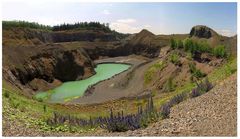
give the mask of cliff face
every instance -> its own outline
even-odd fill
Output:
[[[114,34],[110,33],[106,33],[102,31],[89,31],[84,30],[80,31],[62,31],[52,32],[51,34],[53,42],[64,42],[81,41],[94,41],[98,40],[99,41],[116,41],[117,39],[117,38]]]
[[[35,79],[39,79],[51,84],[54,80],[58,80],[62,82],[68,81],[79,80],[85,78],[94,74],[94,64],[83,49],[68,50],[64,48],[60,45],[52,45],[50,46],[40,46],[38,47],[34,46],[30,46],[26,48],[24,47],[4,47],[3,63],[4,67],[3,69],[5,79],[11,82],[16,83],[18,82],[23,85],[29,85],[29,83]],[[36,84],[37,87],[34,89],[42,88]]]

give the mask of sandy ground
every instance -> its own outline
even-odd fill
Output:
[[[146,94],[150,92],[148,90],[144,90],[144,71],[156,61],[155,59],[147,59],[143,57],[139,56],[128,56],[126,57],[119,57],[103,59],[95,61],[95,63],[113,62],[120,63],[127,63],[132,65],[132,67],[128,70],[117,75],[107,80],[100,82],[94,86],[93,90],[91,90],[91,94],[68,102],[68,104],[95,104],[118,99],[125,97],[133,97]]]

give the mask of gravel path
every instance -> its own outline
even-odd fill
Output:
[[[129,131],[122,133],[109,133],[103,130],[95,133],[93,136],[237,136],[237,74],[235,74],[223,81],[216,85],[212,90],[205,94],[196,98],[189,99],[172,108],[171,111],[170,118],[160,121],[149,126],[145,129],[136,130],[134,131]]]

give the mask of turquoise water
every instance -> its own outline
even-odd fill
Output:
[[[83,96],[84,93],[88,87],[89,86],[94,84],[100,81],[110,78],[115,75],[124,71],[131,67],[127,64],[126,64],[106,63],[108,64],[98,64],[96,68],[95,67],[96,74],[86,79],[78,81],[72,81],[63,83],[62,85],[52,90],[51,90],[44,92],[40,92],[35,96],[37,99],[41,99],[46,100],[52,102],[61,102],[66,101]]]

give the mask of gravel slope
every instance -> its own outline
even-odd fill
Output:
[[[133,131],[128,131],[124,133],[108,133],[105,131],[100,131],[93,136],[237,136],[237,74],[235,74],[216,85],[212,90],[205,94],[196,98],[189,99],[172,108],[171,111],[170,118],[153,124],[144,129]]]

